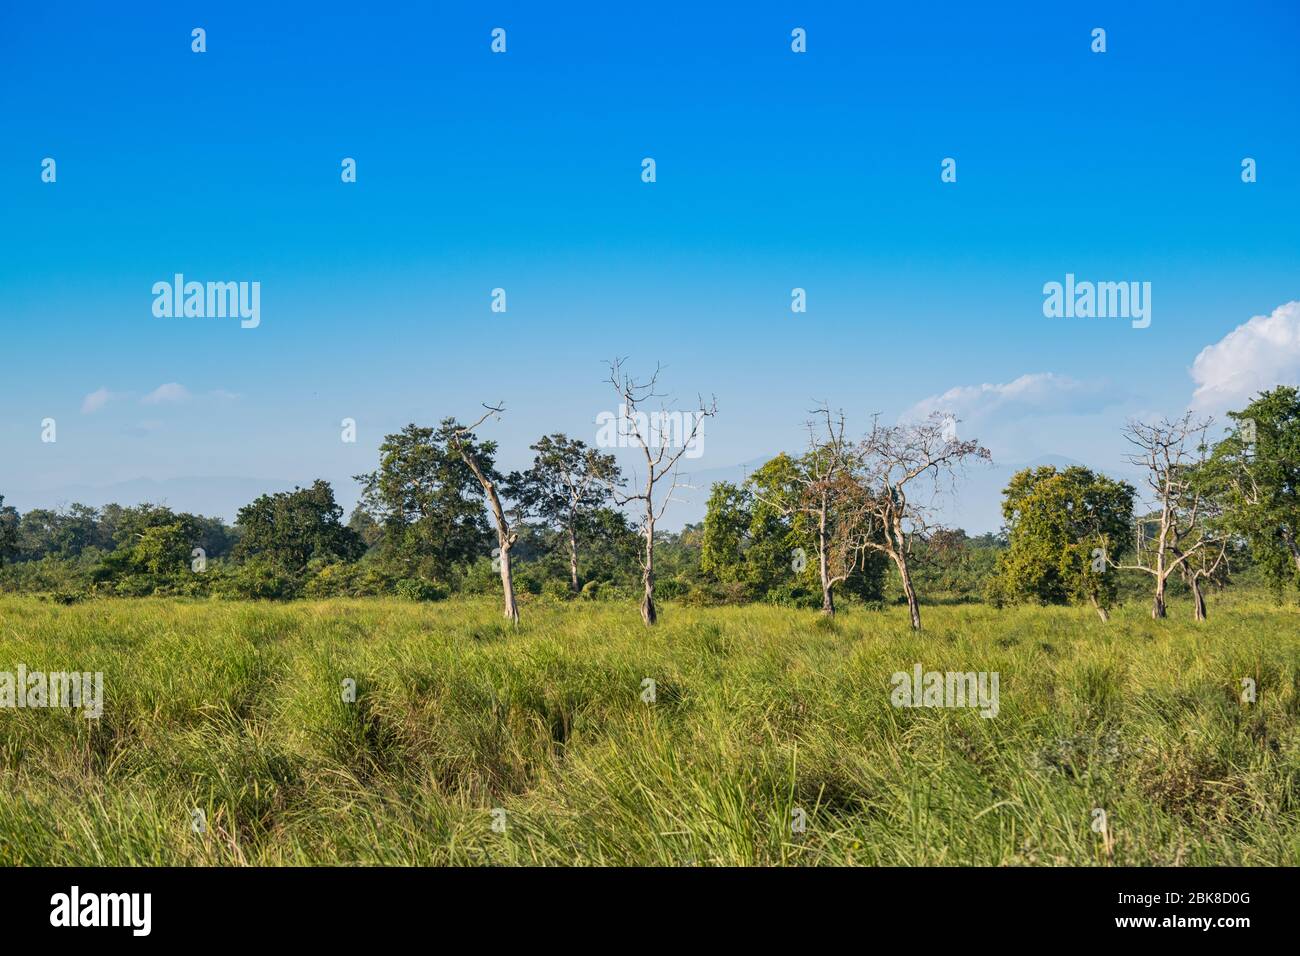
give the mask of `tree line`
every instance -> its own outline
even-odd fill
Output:
[[[806,447],[798,456],[778,455],[740,484],[715,484],[704,523],[701,563],[707,574],[771,593],[793,572],[815,582],[824,614],[833,615],[837,588],[862,596],[877,595],[887,567],[897,582],[914,628],[921,627],[915,569],[951,566],[954,549],[981,562],[982,598],[993,605],[1088,603],[1104,622],[1122,592],[1134,593],[1139,580],[1149,581],[1152,617],[1165,618],[1169,589],[1178,584],[1191,595],[1194,619],[1207,620],[1206,592],[1228,586],[1234,572],[1249,569],[1277,589],[1300,585],[1300,401],[1296,388],[1281,385],[1228,415],[1231,425],[1219,440],[1211,438],[1212,419],[1188,414],[1155,422],[1130,421],[1123,430],[1145,491],[1084,466],[1031,468],[1015,473],[1003,493],[1003,529],[993,549],[973,547],[964,534],[934,523],[934,502],[954,488],[957,474],[966,462],[989,459],[987,448],[956,437],[954,420],[936,412],[923,422],[886,426],[876,420],[862,440],[847,440],[843,415],[817,408]]]
[[[1128,423],[1125,432],[1144,490],[1084,466],[1027,468],[1014,475],[1004,491],[1002,533],[974,539],[937,521],[942,499],[955,493],[962,470],[991,456],[977,441],[959,438],[949,415],[887,426],[876,417],[861,437],[850,437],[845,416],[823,405],[813,411],[804,448],[775,456],[743,481],[712,486],[703,523],[671,534],[657,528],[676,486],[680,458],[717,405],[701,398],[685,432],[669,441],[646,427],[643,410],[659,400],[658,373],[637,381],[615,360],[609,374],[637,466],[627,476],[613,455],[563,433],[546,434],[531,445],[532,464],[507,474],[496,468],[497,444],[481,433],[506,409],[490,405],[469,425],[448,417],[435,426],[411,424],[382,440],[375,470],[356,476],[362,497],[347,521],[328,481],[259,497],[238,511],[234,524],[153,505],[35,509],[21,515],[0,497],[0,589],[47,592],[64,601],[95,595],[195,594],[250,598],[392,594],[431,601],[455,593],[498,593],[506,619],[519,620],[518,592],[560,599],[610,597],[638,600],[644,623],[654,625],[660,597],[710,604],[764,601],[836,612],[837,602],[906,604],[912,628],[920,628],[922,596],[982,600],[996,605],[1085,603],[1105,621],[1117,601],[1136,596],[1145,580],[1153,617],[1165,617],[1171,588],[1189,594],[1196,620],[1208,618],[1207,597],[1245,571],[1279,589],[1300,585],[1300,393],[1282,385],[1229,414],[1230,428],[1216,440],[1211,421],[1188,414],[1170,420]]]

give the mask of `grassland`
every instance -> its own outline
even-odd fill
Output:
[[[0,598],[0,669],[103,670],[106,708],[97,722],[65,710],[0,710],[0,864],[886,864],[1300,864],[1300,611],[1244,599],[1218,601],[1208,625],[1196,627],[1180,604],[1159,624],[1133,605],[1104,625],[1087,610],[927,606],[924,633],[911,634],[903,610],[848,610],[830,624],[811,612],[765,607],[702,609],[667,606],[660,626],[648,632],[630,604],[532,602],[518,630],[505,626],[493,601],[345,600],[275,604],[148,599],[95,601],[65,607],[29,598]],[[1000,672],[1000,712],[990,720],[973,710],[893,708],[889,676],[920,662],[926,669]],[[1095,807],[1108,812],[1109,840],[1090,828]],[[1257,681],[1257,703],[1240,701],[1242,677]],[[641,700],[644,677],[657,681],[655,703]],[[357,682],[356,703],[341,699],[345,677]],[[806,812],[806,831],[791,832],[795,809]],[[207,817],[205,833],[191,828],[195,807]],[[505,832],[492,829],[494,808],[504,809]]]

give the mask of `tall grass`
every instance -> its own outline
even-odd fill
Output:
[[[463,600],[427,605],[381,599],[265,604],[150,599],[99,601],[64,607],[26,598],[0,598],[0,669],[104,671],[106,703],[98,722],[63,710],[0,710],[0,864],[629,864],[633,865],[1300,864],[1300,612],[1241,598],[1215,605],[1208,625],[1195,626],[1181,605],[1166,622],[1152,622],[1141,607],[1122,608],[1106,626],[1087,610],[927,607],[924,633],[912,634],[902,611],[849,610],[830,623],[809,612],[772,608],[666,609],[659,627],[647,631],[633,606],[533,602],[517,630],[499,621],[496,601]],[[1001,712],[990,720],[973,710],[893,708],[889,677],[920,662],[926,670],[998,671]],[[1256,680],[1257,702],[1241,702],[1243,677]],[[1108,815],[1106,836],[1091,828],[1098,807]],[[343,679],[356,680],[356,703],[342,700]],[[655,702],[641,700],[645,677],[655,680]],[[792,832],[796,809],[807,817],[803,833]],[[202,834],[191,826],[198,808],[207,822]]]

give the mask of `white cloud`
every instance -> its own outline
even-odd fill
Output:
[[[141,403],[150,405],[188,401],[191,397],[190,392],[183,385],[174,382],[162,385],[143,398]]]
[[[81,410],[83,414],[92,414],[100,410],[112,400],[120,396],[110,392],[106,387],[102,387],[97,390],[85,396],[82,403]]]
[[[1192,408],[1205,412],[1219,412],[1244,406],[1258,392],[1270,389],[1279,384],[1295,384],[1300,378],[1300,301],[1292,301],[1278,307],[1268,316],[1255,316],[1226,335],[1218,342],[1202,349],[1193,362],[1190,373],[1197,386],[1191,401]]]
[[[918,420],[935,411],[951,413],[963,421],[975,421],[1000,412],[1024,412],[1080,414],[1093,412],[1115,400],[1105,383],[1081,381],[1051,372],[1024,374],[1009,383],[958,386],[918,402],[903,414],[903,420]]]

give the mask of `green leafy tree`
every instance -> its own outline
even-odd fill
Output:
[[[4,505],[4,496],[0,495],[0,568],[7,562],[16,561],[20,553],[19,540],[20,514],[14,507]]]
[[[1215,446],[1209,464],[1212,476],[1224,489],[1224,525],[1228,531],[1248,541],[1254,560],[1279,588],[1288,583],[1300,585],[1300,390],[1291,386],[1282,386],[1262,393],[1242,410],[1228,413],[1236,425],[1228,436]]]
[[[795,478],[798,469],[806,464],[781,453],[767,462],[747,478],[745,486],[752,496],[747,533],[748,544],[745,550],[746,578],[752,590],[780,603],[820,603],[824,608],[824,596],[820,579],[821,564],[816,558],[818,546],[817,526],[807,513],[786,514],[779,503],[795,499],[799,493]],[[852,566],[839,587],[867,600],[878,600],[882,594],[883,569],[866,553],[852,555]]]
[[[89,549],[106,546],[98,522],[99,514],[97,510],[88,506],[74,503],[64,510],[34,509],[22,516],[18,529],[19,547],[24,557],[33,560],[49,557],[68,559],[76,558]]]
[[[729,482],[718,482],[713,485],[706,506],[701,549],[701,569],[721,582],[738,582],[746,575],[744,548],[752,517],[752,496],[746,489]]]
[[[352,511],[347,525],[359,538],[367,549],[373,548],[381,543],[383,538],[383,528],[375,518],[359,503]]]
[[[536,453],[532,466],[527,471],[511,473],[506,484],[508,496],[514,499],[524,515],[538,518],[547,527],[558,531],[566,542],[569,561],[569,586],[574,593],[580,590],[579,539],[588,537],[595,529],[593,517],[611,501],[612,490],[622,484],[621,472],[613,456],[589,447],[582,441],[557,433],[542,438],[530,448]]]
[[[879,600],[883,593],[884,559],[854,547],[854,541],[840,522],[839,502],[828,502],[827,534],[822,539],[820,510],[805,511],[797,505],[809,500],[801,470],[807,463],[782,454],[768,461],[741,485],[725,482],[715,483],[709,500],[702,532],[701,571],[722,584],[742,584],[749,595],[781,603],[820,603],[824,610],[827,596],[822,586],[819,542],[823,541],[828,554],[826,564],[830,587],[868,601]]]
[[[807,423],[809,437],[807,451],[797,459],[783,454],[768,462],[752,483],[756,496],[798,536],[808,535],[813,550],[794,551],[792,570],[801,574],[808,564],[814,564],[822,598],[821,609],[825,615],[834,616],[834,588],[848,580],[862,565],[872,533],[868,490],[857,472],[860,460],[857,450],[846,437],[844,416],[822,405],[812,413],[818,418]]]
[[[120,593],[142,594],[171,589],[184,582],[196,583],[189,580],[196,571],[206,568],[206,559],[224,553],[229,549],[230,532],[221,521],[185,513],[177,513],[166,507],[146,503],[138,506],[116,509],[113,516],[115,548],[101,559],[93,574],[95,582],[113,585]]]
[[[292,573],[302,572],[313,560],[338,561],[356,560],[366,549],[357,533],[341,523],[343,509],[336,503],[332,487],[325,480],[317,480],[308,488],[297,488],[289,492],[262,495],[239,511],[236,522],[241,536],[234,552],[237,558],[261,557]]]
[[[143,531],[131,550],[131,562],[143,572],[159,579],[175,579],[190,569],[195,538],[192,527],[179,520],[168,524],[153,525]]]
[[[453,419],[445,419],[437,429],[410,424],[401,431],[387,436],[380,447],[380,464],[376,471],[356,477],[362,486],[362,506],[383,528],[382,549],[386,560],[396,565],[402,577],[424,576],[434,581],[451,582],[457,567],[468,565],[490,551],[491,532],[483,505],[481,486],[468,464],[451,444],[458,427]]]
[[[1088,601],[1104,622],[1116,595],[1116,576],[1110,567],[1124,552],[1133,511],[1135,488],[1078,465],[1061,470],[1048,466],[1016,472],[1005,490],[1002,509],[1009,547],[999,555],[997,575],[990,590],[996,601],[1014,603],[1030,601],[1049,605]]]
[[[623,512],[613,507],[603,507],[591,513],[588,519],[587,544],[584,553],[584,593],[595,582],[619,584],[630,587],[635,583],[632,570],[635,566],[640,543],[639,536]]]
[[[998,558],[1006,542],[991,533],[972,538],[961,528],[937,530],[916,546],[915,579],[919,592],[943,592],[949,600],[978,602],[982,597],[990,596],[992,582],[996,574]]]
[[[106,550],[132,548],[148,528],[180,522],[192,539],[191,548],[199,547],[209,558],[224,557],[230,553],[236,540],[234,531],[220,519],[173,511],[167,506],[143,503],[139,505],[127,507],[111,504],[102,509],[100,520],[100,538]]]

